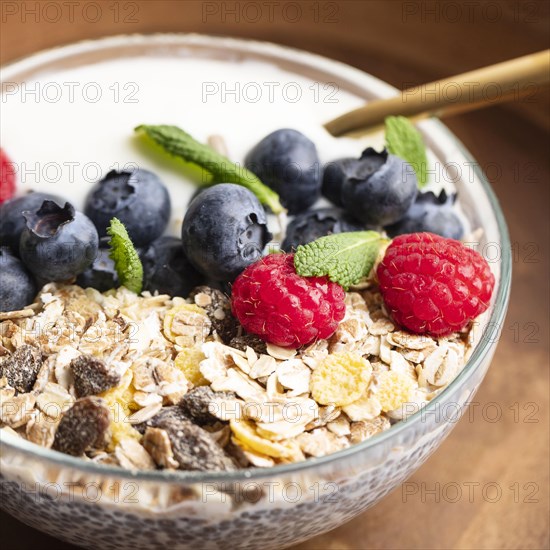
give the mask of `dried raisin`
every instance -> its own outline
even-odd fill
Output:
[[[119,374],[108,368],[102,360],[89,355],[81,355],[71,361],[70,367],[73,373],[75,390],[77,397],[85,397],[91,395],[96,395],[119,384],[121,378]]]
[[[9,385],[15,389],[17,393],[27,393],[31,391],[37,378],[38,373],[42,365],[42,357],[39,349],[29,345],[23,345],[15,350],[13,354],[4,359],[0,364],[0,378],[6,377]]]
[[[219,420],[213,415],[209,409],[210,404],[215,398],[230,399],[237,399],[237,395],[232,392],[215,392],[208,386],[201,386],[195,388],[187,393],[179,403],[179,405],[187,417],[197,424],[201,426],[214,423]]]
[[[200,471],[217,470],[235,470],[235,465],[231,459],[215,441],[211,435],[202,428],[192,423],[184,414],[181,408],[177,406],[164,407],[157,415],[140,426],[144,430],[149,427],[164,429],[169,437],[174,458],[179,465],[179,469]]]
[[[246,347],[250,347],[257,353],[261,355],[267,353],[267,347],[266,342],[259,338],[258,336],[246,333],[242,335],[234,337],[230,340],[229,345],[234,348],[238,349],[242,351],[246,351]]]
[[[105,436],[110,424],[110,412],[103,399],[96,397],[86,397],[76,401],[72,407],[64,413],[56,432],[52,448],[64,453],[75,456],[81,456],[88,448],[103,447]]]
[[[238,322],[233,316],[231,310],[231,302],[229,297],[221,291],[207,286],[198,286],[192,292],[190,297],[194,302],[205,310],[212,324],[213,330],[219,335],[223,342],[227,344],[237,334],[238,328]]]

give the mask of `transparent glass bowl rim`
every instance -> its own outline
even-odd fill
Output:
[[[311,458],[303,462],[275,466],[268,468],[256,468],[226,472],[172,471],[168,470],[136,471],[98,464],[42,447],[10,434],[3,434],[0,443],[33,459],[44,459],[61,467],[73,468],[89,475],[156,482],[183,483],[187,484],[226,481],[235,482],[294,474],[351,458],[390,441],[405,430],[413,429],[425,415],[436,409],[448,393],[465,384],[476,369],[480,367],[494,344],[490,339],[483,339],[477,345],[465,367],[447,388],[426,405],[422,410],[393,426],[388,430],[343,450],[318,458]],[[386,91],[397,93],[396,89],[373,76],[343,63],[303,51],[267,42],[193,34],[156,33],[150,34],[120,35],[79,42],[42,51],[5,66],[2,71],[24,69],[30,70],[46,62],[53,62],[99,48],[105,48],[136,44],[141,45],[164,43],[185,45],[188,41],[194,44],[223,47],[228,44],[261,52],[266,55],[283,59],[299,59],[310,66],[337,74],[344,72],[361,83],[367,75],[370,81],[384,87]],[[432,136],[439,133],[450,139],[464,158],[470,163],[489,201],[496,219],[502,248],[500,278],[491,315],[487,322],[489,326],[501,327],[505,317],[511,284],[511,250],[507,226],[497,199],[488,181],[469,152],[447,127],[438,120],[432,119],[425,122],[424,131]]]

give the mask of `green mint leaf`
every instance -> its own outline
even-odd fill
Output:
[[[119,219],[113,218],[107,231],[111,238],[109,242],[110,250],[110,256],[113,260],[115,264],[115,268],[121,284],[137,294],[141,293],[143,281],[143,268],[138,254],[129,236],[125,227]]]
[[[257,176],[245,168],[239,166],[224,156],[215,151],[210,147],[199,142],[183,130],[175,126],[165,125],[139,125],[135,131],[146,135],[162,147],[167,152],[188,162],[198,166],[211,175],[213,183],[232,183],[242,185],[254,193],[260,202],[271,209],[274,214],[281,214],[284,210],[280,202],[278,194],[262,183]]]
[[[298,274],[305,277],[328,276],[331,281],[338,283],[347,290],[350,286],[356,284],[371,271],[376,259],[383,239],[380,234],[374,231],[358,231],[341,233],[325,236],[305,245],[298,246],[294,258],[294,263]]]
[[[427,182],[427,160],[426,149],[421,134],[408,119],[402,116],[390,116],[385,119],[385,134],[386,148],[390,153],[399,157],[409,163],[414,169],[417,176],[419,188],[422,188]]]

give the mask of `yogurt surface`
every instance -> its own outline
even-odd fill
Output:
[[[316,144],[322,164],[346,156],[358,156],[366,146],[383,147],[382,133],[358,139],[332,137],[322,128],[324,122],[362,104],[364,100],[338,87],[335,83],[319,82],[285,70],[267,62],[249,61],[224,61],[200,58],[153,57],[142,56],[103,61],[75,68],[41,73],[37,78],[20,83],[3,82],[1,142],[18,169],[18,193],[35,189],[60,194],[81,210],[91,185],[112,169],[136,166],[156,172],[168,187],[172,200],[172,220],[168,230],[170,234],[179,235],[182,219],[189,200],[196,187],[182,163],[147,145],[133,133],[138,124],[171,124],[179,126],[202,143],[212,134],[222,135],[226,143],[229,158],[241,164],[247,152],[263,137],[276,129],[288,127],[301,131]]]

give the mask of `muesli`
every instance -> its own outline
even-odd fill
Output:
[[[149,170],[111,171],[91,189],[82,212],[58,197],[37,192],[7,200],[0,207],[0,337],[0,427],[41,446],[86,459],[130,469],[231,470],[252,467],[264,468],[324,456],[368,439],[412,415],[443,391],[464,367],[473,344],[473,322],[488,308],[495,280],[485,259],[459,241],[465,230],[453,206],[455,196],[418,191],[426,181],[425,156],[418,133],[406,119],[390,119],[387,125],[387,150],[366,149],[359,159],[339,159],[320,170],[316,146],[297,130],[281,129],[267,136],[248,153],[244,169],[174,126],[139,126],[138,133],[210,175],[209,185],[199,189],[184,215],[180,238],[164,235],[170,217],[171,197],[161,180]],[[15,188],[13,175],[2,169],[2,198],[10,197]],[[276,214],[281,225],[280,246],[273,242],[268,224]],[[321,194],[334,204],[329,208],[312,208]],[[286,227],[285,213],[294,216]]]
[[[190,300],[148,293],[138,296],[123,287],[103,294],[93,289],[49,284],[41,290],[33,317],[6,319],[0,325],[2,340],[0,371],[0,421],[31,442],[73,455],[133,469],[166,468],[196,470],[229,470],[251,466],[264,467],[322,456],[367,439],[412,414],[443,390],[464,366],[470,347],[467,331],[437,338],[400,331],[389,317],[375,283],[363,289],[346,293],[346,315],[332,336],[296,350],[271,345],[244,334],[239,326],[229,341],[220,335],[218,322],[227,314],[227,298],[220,291],[201,286]]]

